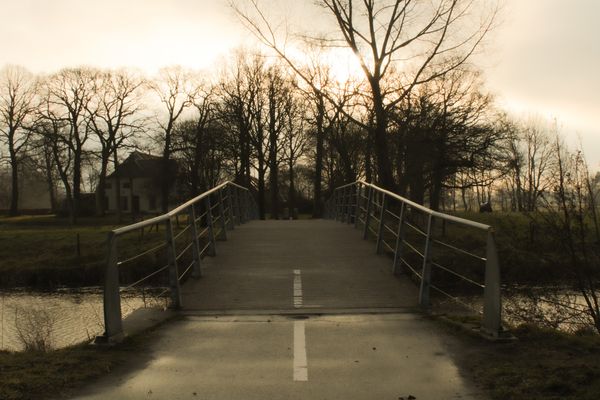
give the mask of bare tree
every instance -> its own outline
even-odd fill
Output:
[[[83,160],[88,150],[86,146],[91,131],[86,111],[95,89],[93,82],[98,71],[86,68],[72,68],[61,70],[44,80],[43,99],[37,119],[36,130],[49,139],[53,147],[53,154],[55,163],[58,169],[66,191],[71,220],[75,223],[80,210],[80,199],[83,170]]]
[[[592,182],[583,153],[580,149],[574,153],[569,153],[557,135],[552,148],[556,158],[556,163],[552,166],[553,178],[552,183],[553,191],[542,196],[541,200],[543,211],[537,214],[545,223],[551,231],[548,237],[555,241],[556,247],[562,249],[569,259],[569,268],[567,272],[574,280],[577,288],[584,301],[584,307],[596,331],[600,333],[600,291],[597,285],[600,274],[600,219],[594,194]],[[581,308],[581,304],[567,304],[567,308]]]
[[[170,178],[175,173],[171,158],[173,148],[172,135],[175,124],[185,110],[193,105],[198,93],[198,87],[190,73],[179,67],[170,67],[161,69],[157,78],[149,83],[149,86],[158,97],[163,107],[164,115],[157,117],[160,134],[159,140],[162,146],[163,175],[161,178],[161,191],[162,211],[167,213],[168,209],[169,195],[170,187],[172,183]]]
[[[355,2],[348,0],[321,0],[317,2],[333,19],[337,28],[336,35],[327,39],[333,45],[344,45],[351,49],[356,56],[369,86],[368,96],[373,117],[368,125],[359,120],[354,121],[368,130],[373,142],[377,164],[378,180],[384,187],[393,188],[395,184],[388,146],[387,132],[390,112],[418,85],[435,79],[465,63],[481,42],[492,26],[496,13],[495,9],[483,11],[483,16],[473,27],[467,24],[479,10],[477,2],[470,0],[439,0],[428,2],[409,0],[388,0],[384,1],[366,0]],[[280,38],[272,22],[267,19],[257,0],[248,0],[251,5],[250,11],[243,11],[239,6],[235,8],[248,28],[265,44],[271,48],[280,56],[310,85],[310,79],[302,72],[301,61],[293,60],[286,51],[285,41]],[[414,71],[400,75],[401,79],[387,80],[386,76],[401,64],[404,70]]]
[[[92,99],[87,106],[90,126],[100,146],[99,154],[100,168],[98,175],[98,183],[95,189],[96,199],[96,215],[104,215],[104,195],[106,178],[109,164],[115,153],[132,139],[134,135],[142,129],[143,121],[139,114],[141,106],[141,89],[144,81],[139,77],[124,70],[118,71],[107,71],[96,74],[94,82],[95,89]],[[120,212],[120,201],[117,197],[117,208]]]
[[[13,216],[18,214],[19,194],[19,168],[22,158],[22,153],[26,150],[30,137],[30,130],[25,127],[26,119],[35,111],[36,85],[36,80],[27,70],[18,66],[6,66],[0,72],[0,140],[7,145],[11,170],[11,197],[9,214]]]

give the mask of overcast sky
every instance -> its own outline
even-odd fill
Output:
[[[134,66],[151,73],[161,66],[177,64],[193,68],[209,68],[231,49],[249,41],[249,37],[228,7],[227,0],[0,0],[0,39],[0,66],[8,63],[21,65],[36,73],[52,72],[66,66],[89,65],[103,67]],[[501,24],[492,35],[483,55],[478,58],[490,88],[503,106],[517,113],[537,113],[548,118],[558,118],[564,132],[575,143],[577,135],[581,136],[588,159],[595,170],[600,167],[600,0],[505,0]],[[309,3],[313,0],[295,0]]]

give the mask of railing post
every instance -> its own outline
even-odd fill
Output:
[[[499,337],[502,331],[501,320],[501,303],[500,280],[500,271],[493,229],[489,229],[487,233],[486,265],[485,274],[484,305],[482,325],[481,329],[484,334],[494,337]]]
[[[179,309],[181,306],[181,299],[178,269],[176,257],[176,251],[171,217],[166,220],[166,235],[167,253],[169,269],[169,281],[171,292],[170,294],[171,298],[171,303],[170,308]]]
[[[383,238],[384,231],[385,217],[387,202],[387,198],[384,192],[383,194],[382,192],[381,203],[380,219],[379,223],[377,236],[376,243],[376,253],[379,254],[381,250],[381,245]]]
[[[106,271],[104,291],[104,317],[105,329],[104,336],[97,339],[98,342],[105,341],[111,342],[116,341],[120,341],[123,337],[123,332],[119,283],[118,258],[117,236],[113,232],[109,232],[108,239],[107,267]]]
[[[347,223],[351,225],[354,221],[353,220],[353,213],[355,213],[355,202],[353,201],[355,196],[355,191],[353,185],[349,186],[348,187],[348,216]]]
[[[348,202],[347,187],[346,187],[341,190],[342,192],[342,218],[340,218],[340,222],[342,223],[346,222],[346,217],[348,214]]]
[[[433,224],[434,222],[432,214],[429,214],[427,228],[427,234],[424,252],[422,274],[419,295],[419,304],[424,307],[429,306],[430,302],[431,267],[432,255],[432,249],[433,241],[432,237],[433,233]]]
[[[368,191],[367,206],[366,204],[365,220],[363,232],[363,239],[367,240],[369,230],[371,215],[371,205],[372,205],[374,189],[373,188],[369,186]]]
[[[241,225],[245,222],[245,218],[243,210],[243,202],[242,193],[241,189],[236,187],[237,197],[236,195],[238,206],[239,221]]]
[[[192,270],[192,277],[196,279],[202,277],[201,266],[201,262],[200,247],[198,239],[198,232],[196,222],[196,216],[194,208],[194,204],[191,204],[188,210],[188,217],[190,221],[191,232],[192,238],[192,242],[193,260],[194,262]]]
[[[395,249],[392,272],[395,275],[399,273],[399,266],[401,262],[402,258],[402,253],[405,234],[405,230],[404,223],[406,204],[402,201],[401,208],[399,218],[399,223],[397,233],[397,238],[395,246]]]
[[[237,185],[232,188],[234,207],[234,219],[237,219],[237,224],[241,226],[241,220],[239,202],[239,198]]]
[[[206,216],[206,220],[208,232],[209,244],[208,253],[211,257],[216,255],[216,251],[214,231],[212,214],[210,196],[206,196],[205,199],[205,206],[207,211]]]
[[[339,190],[335,189],[334,188],[333,197],[333,220],[336,221],[338,220],[339,211],[338,210],[339,196],[338,194]]]
[[[249,204],[248,190],[243,190],[242,192],[243,194],[242,198],[243,198],[244,218],[244,219],[247,223],[250,219]]]
[[[234,208],[233,196],[232,192],[231,185],[227,185],[228,194],[227,196],[228,200],[228,204],[229,222],[229,226],[231,230],[233,230],[235,225],[234,217],[234,213],[233,206]]]
[[[223,240],[227,241],[225,214],[224,210],[222,189],[221,188],[218,192],[219,212],[221,224],[221,232],[220,239]]]
[[[361,195],[361,191],[362,187],[361,183],[357,182],[356,185],[356,200],[354,210],[354,223],[355,229],[358,229],[360,216],[361,212],[360,203],[362,197]]]

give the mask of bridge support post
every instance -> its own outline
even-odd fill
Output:
[[[109,232],[108,237],[108,242],[107,265],[103,297],[104,297],[104,314],[105,330],[104,335],[96,338],[96,343],[105,342],[117,342],[123,339],[123,332],[119,283],[118,258],[117,237],[113,232]]]
[[[169,269],[169,278],[171,303],[169,307],[175,309],[181,308],[181,296],[180,289],[176,251],[171,217],[166,220],[166,235],[167,253]]]
[[[381,244],[383,240],[384,229],[385,223],[385,219],[387,203],[387,198],[385,194],[386,193],[382,193],[381,200],[381,208],[379,218],[379,223],[376,241],[376,253],[379,254],[381,250]]]
[[[213,219],[211,205],[210,196],[205,197],[205,206],[207,211],[206,214],[206,224],[207,224],[209,244],[208,253],[211,256],[215,256],[216,254],[215,238],[214,234]]]
[[[374,191],[372,187],[368,187],[368,195],[365,216],[365,220],[363,232],[363,239],[367,240],[370,225],[371,213],[371,208],[373,200],[373,197]]]
[[[249,193],[247,190],[243,190],[242,193],[243,205],[243,209],[244,221],[246,222],[250,220],[249,197]]]
[[[345,223],[347,218],[348,212],[348,202],[347,187],[344,187],[342,191],[342,214],[341,223]]]
[[[399,267],[402,260],[403,246],[405,235],[405,230],[404,221],[405,215],[406,203],[402,202],[401,207],[399,218],[399,223],[397,231],[397,240],[396,240],[394,257],[392,271],[394,275],[399,274],[400,270]]]
[[[433,237],[432,239],[434,219],[431,213],[428,218],[426,242],[424,252],[422,274],[419,295],[419,304],[423,307],[428,307],[430,303],[431,268]]]
[[[235,224],[233,207],[234,207],[233,195],[232,190],[230,185],[228,185],[227,188],[228,209],[229,219],[229,227],[232,231],[234,228]]]
[[[339,212],[338,208],[339,200],[339,190],[335,189],[334,188],[333,197],[333,217],[334,221],[337,221],[338,219]]]
[[[360,202],[362,198],[361,192],[362,186],[359,182],[356,185],[356,200],[354,208],[354,223],[355,229],[358,229],[360,216],[361,212]]]
[[[196,222],[196,216],[194,208],[194,204],[191,204],[188,210],[188,217],[190,221],[191,232],[192,236],[192,244],[193,260],[192,277],[196,279],[202,277],[201,267],[201,263],[200,248],[198,238],[198,232]]]
[[[223,195],[222,190],[219,190],[218,193],[219,211],[219,215],[221,228],[220,239],[226,241],[227,239],[227,234],[226,232],[227,228],[225,218]]]
[[[500,336],[503,331],[501,323],[501,302],[500,279],[500,272],[497,252],[493,230],[489,229],[487,233],[486,265],[485,274],[484,305],[482,325],[481,329],[483,334],[496,338]]]

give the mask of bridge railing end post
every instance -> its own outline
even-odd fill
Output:
[[[123,329],[121,309],[120,289],[118,265],[118,246],[117,242],[118,238],[113,232],[109,232],[107,242],[107,258],[103,297],[104,325],[105,330],[103,335],[96,338],[96,343],[107,343],[120,341],[123,337]]]
[[[481,329],[484,334],[495,338],[500,337],[503,331],[501,317],[501,298],[500,275],[500,270],[498,256],[493,229],[489,229],[487,233],[486,260],[485,276],[484,305],[483,316]]]
[[[168,269],[170,292],[171,303],[169,307],[173,309],[177,309],[181,308],[182,301],[181,300],[179,277],[177,261],[177,255],[175,245],[172,220],[171,218],[166,218],[166,237],[167,255],[169,268]]]

